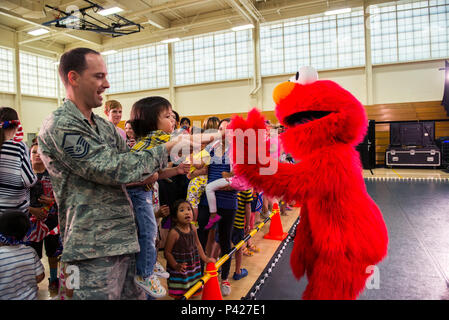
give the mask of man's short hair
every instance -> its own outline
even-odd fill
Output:
[[[87,69],[87,65],[85,57],[88,54],[95,54],[99,55],[100,53],[94,50],[89,48],[85,48],[81,47],[82,48],[76,48],[64,53],[61,57],[58,70],[61,78],[64,84],[68,84],[68,73],[71,71],[75,71],[80,74],[86,69]]]
[[[105,102],[105,104],[104,111],[108,113],[113,109],[122,109],[122,106],[120,102],[116,100],[109,100]]]

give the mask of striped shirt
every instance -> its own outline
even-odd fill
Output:
[[[251,188],[250,190],[246,190],[238,192],[237,197],[238,204],[234,221],[234,228],[243,229],[244,229],[245,225],[245,206],[247,203],[251,203],[253,200],[253,196]]]
[[[44,268],[35,250],[31,247],[23,245],[17,245],[13,246],[0,246],[0,300],[36,300],[37,296],[38,288],[36,277],[44,273]]]
[[[210,153],[211,157],[210,164],[208,168],[208,183],[212,182],[218,179],[222,178],[222,172],[231,172],[231,167],[229,163],[229,151],[227,151],[221,157],[215,155],[214,149],[210,150],[211,149],[206,148]],[[232,210],[237,210],[237,191],[224,191],[220,190],[215,192],[216,196],[217,204],[217,208]],[[199,205],[204,206],[208,206],[206,194],[204,192]]]
[[[33,172],[29,156],[29,148],[22,142],[13,142],[12,139],[4,142],[0,149],[0,212],[13,209],[27,213],[30,199],[29,192],[29,188],[37,181],[37,177]]]

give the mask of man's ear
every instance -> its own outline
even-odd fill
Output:
[[[73,86],[77,86],[79,81],[79,74],[75,71],[71,70],[73,71],[69,71],[67,75],[69,84]]]

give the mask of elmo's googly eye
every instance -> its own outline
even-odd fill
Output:
[[[309,66],[304,66],[306,67],[301,67],[297,73],[292,77],[288,81],[304,85],[312,83],[318,80],[318,74],[314,68]]]

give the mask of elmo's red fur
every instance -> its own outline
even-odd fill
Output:
[[[260,170],[265,164],[237,163],[235,155],[243,150],[233,150],[234,160],[233,169],[235,174],[243,177],[253,186],[271,196],[281,198],[289,202],[293,200],[301,204],[301,215],[290,260],[294,276],[299,279],[306,273],[308,280],[308,285],[303,295],[303,299],[356,299],[363,290],[367,279],[373,270],[372,266],[378,263],[386,256],[388,240],[387,230],[381,213],[377,206],[367,193],[363,178],[359,154],[354,147],[363,140],[367,126],[367,116],[364,108],[354,96],[334,82],[321,80],[306,85],[287,83],[289,88],[276,102],[276,116],[287,129],[281,136],[284,150],[300,162],[294,164],[278,163],[278,171],[271,175],[261,175]],[[264,118],[258,110],[254,109],[249,112],[247,120],[237,116],[231,122],[229,129],[265,129]],[[330,112],[329,114],[305,123],[299,121],[294,114],[308,111]],[[257,152],[254,145],[245,144],[243,153]],[[234,135],[233,148],[237,145]]]

